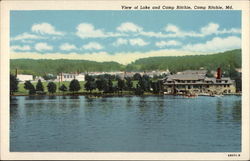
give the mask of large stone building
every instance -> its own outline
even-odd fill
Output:
[[[215,94],[236,93],[235,81],[230,79],[230,78],[221,77],[221,71],[219,67],[217,71],[217,76],[216,78],[212,77],[207,77],[206,75],[207,71],[205,70],[189,70],[177,73],[178,74],[170,75],[163,80],[164,88],[165,93],[171,94],[178,93],[182,94],[189,93],[202,94],[200,93]]]

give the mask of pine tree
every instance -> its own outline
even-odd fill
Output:
[[[54,93],[56,92],[56,88],[57,88],[56,84],[53,82],[49,82],[47,86],[48,90],[48,92],[53,94]]]
[[[44,92],[44,88],[42,83],[40,79],[39,79],[37,84],[36,85],[36,91],[43,92]]]
[[[73,92],[73,93],[80,90],[81,89],[79,81],[77,79],[73,79],[70,83],[69,87],[69,91]]]

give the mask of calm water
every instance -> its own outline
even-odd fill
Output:
[[[38,97],[20,96],[11,98],[10,117],[10,151],[56,151],[75,152],[79,151],[86,152],[187,152],[241,152],[241,97],[237,96],[211,97],[185,98],[178,96],[118,97],[100,98],[89,99],[83,96],[56,96],[52,97],[46,96]]]

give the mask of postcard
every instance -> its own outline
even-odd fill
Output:
[[[249,154],[249,1],[108,1],[1,1],[1,8],[1,159],[8,160],[72,160],[233,160],[249,160]]]

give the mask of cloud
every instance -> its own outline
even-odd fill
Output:
[[[189,44],[183,47],[184,50],[199,52],[222,52],[228,50],[239,48],[241,48],[241,38],[234,36],[230,36],[225,38],[216,37],[211,40],[204,43],[193,44]]]
[[[168,24],[165,28],[165,31],[168,32],[179,33],[180,31],[180,29],[176,26],[172,24]]]
[[[15,45],[17,46],[11,46],[11,50],[13,51],[18,50],[23,51],[27,51],[31,49],[30,46],[26,45],[22,46]]]
[[[61,44],[59,48],[60,48],[60,50],[68,51],[77,49],[75,45],[67,43],[63,43],[65,44]]]
[[[214,23],[209,23],[208,25],[201,28],[201,33],[205,35],[216,34],[218,33],[219,25]]]
[[[81,38],[83,39],[86,38],[96,38],[113,37],[122,36],[121,34],[108,32],[104,32],[103,30],[99,29],[95,29],[95,28],[92,24],[86,23],[82,23],[78,25],[76,29],[77,29],[76,35]]]
[[[117,46],[124,45],[128,44],[128,40],[127,39],[119,38],[114,42],[113,41],[113,46]]]
[[[96,42],[90,42],[87,44],[82,46],[83,49],[88,50],[99,50],[104,48],[102,45]]]
[[[21,41],[29,39],[44,39],[44,37],[32,34],[28,33],[24,32],[26,33],[23,33],[14,37],[11,38],[11,41],[16,41],[21,40]]]
[[[144,41],[144,40],[140,38],[136,38],[134,39],[130,39],[129,41],[130,45],[135,46],[144,46],[149,44],[149,43]]]
[[[123,32],[139,32],[143,30],[143,28],[131,22],[125,22],[123,23],[118,27],[117,28],[118,31]]]
[[[167,46],[180,46],[181,44],[181,42],[173,40],[169,40],[171,41],[160,41],[155,43],[156,46],[161,48]]]
[[[55,35],[64,35],[64,33],[59,31],[57,31],[56,32],[55,27],[48,23],[42,23],[38,24],[34,24],[31,29],[32,31],[33,32],[38,33],[44,35],[44,34]]]
[[[46,43],[38,43],[35,45],[35,49],[38,51],[42,51],[53,50],[53,46],[51,46]]]

